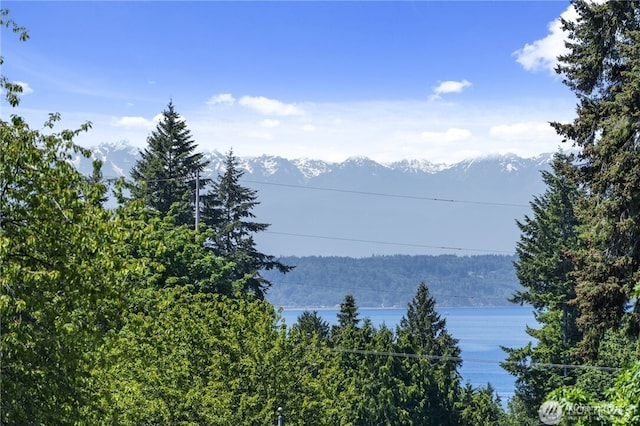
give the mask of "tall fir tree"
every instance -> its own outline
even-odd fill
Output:
[[[417,354],[417,358],[403,358],[404,369],[405,396],[401,402],[410,414],[407,424],[435,425],[457,425],[457,417],[456,405],[459,394],[460,375],[456,369],[461,365],[458,341],[446,330],[446,320],[439,315],[435,308],[435,300],[430,295],[428,288],[424,282],[419,285],[415,296],[408,305],[406,314],[401,320],[397,330],[397,346],[399,352]]]
[[[302,314],[298,316],[297,321],[292,326],[292,331],[296,331],[302,334],[306,339],[310,339],[315,336],[319,339],[324,341],[329,337],[330,327],[327,321],[326,321],[319,315],[317,311],[311,311],[305,310]]]
[[[176,225],[189,224],[194,224],[195,188],[195,179],[198,172],[202,172],[208,163],[203,157],[202,153],[196,152],[197,145],[192,137],[185,120],[176,111],[171,100],[166,109],[162,113],[162,117],[156,128],[147,139],[148,146],[140,153],[141,157],[131,170],[131,176],[134,181],[131,191],[135,199],[143,199],[146,205],[164,216],[170,214],[174,216]],[[206,180],[201,180],[201,185],[205,184]]]
[[[577,116],[571,124],[554,123],[557,133],[581,149],[577,166],[576,181],[586,195],[579,204],[578,214],[583,224],[581,232],[586,244],[574,254],[577,281],[576,294],[580,310],[579,323],[584,334],[579,347],[584,357],[596,359],[600,341],[608,329],[618,327],[629,301],[637,292],[637,284],[640,280],[640,172],[640,46],[640,1],[611,1],[602,3],[579,0],[572,3],[577,13],[576,21],[562,21],[568,36],[568,53],[560,56],[557,71],[561,74],[566,85],[574,91],[578,99]]]
[[[244,291],[255,294],[258,298],[262,299],[266,290],[271,286],[271,282],[266,279],[261,275],[261,271],[276,269],[284,274],[293,268],[277,260],[274,256],[265,254],[257,250],[253,234],[267,230],[270,225],[254,221],[255,215],[252,211],[259,203],[256,191],[241,185],[240,180],[244,174],[243,170],[239,168],[238,160],[231,149],[226,156],[224,170],[212,184],[212,189],[203,200],[204,207],[202,217],[204,223],[213,229],[213,236],[209,242],[209,246],[215,254],[234,263],[234,279],[245,279]]]
[[[529,304],[534,308],[536,320],[542,326],[538,329],[527,328],[527,333],[536,339],[536,345],[529,343],[521,348],[503,348],[508,354],[506,361],[501,366],[516,377],[516,398],[521,399],[531,418],[537,418],[537,410],[544,401],[548,393],[559,386],[574,384],[578,370],[572,370],[544,367],[540,368],[532,367],[530,363],[553,364],[577,364],[582,362],[572,352],[581,337],[576,321],[580,310],[575,304],[575,280],[573,276],[574,267],[570,254],[578,248],[578,220],[574,211],[574,205],[579,195],[577,187],[566,177],[572,166],[572,157],[559,153],[554,156],[553,171],[542,171],[542,180],[548,186],[545,192],[530,203],[533,216],[517,222],[521,236],[516,248],[518,259],[514,264],[517,278],[524,289],[516,292],[512,299],[514,303]]]
[[[356,304],[354,296],[348,293],[344,298],[340,305],[340,309],[337,315],[339,327],[344,327],[351,326],[356,327],[360,321],[359,317],[358,308]]]

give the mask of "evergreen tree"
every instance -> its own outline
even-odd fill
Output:
[[[467,426],[494,426],[500,424],[504,417],[504,412],[500,404],[500,400],[495,394],[493,387],[489,384],[485,387],[473,388],[471,384],[467,383],[461,390],[458,406],[459,414],[459,424]]]
[[[401,318],[397,331],[399,340],[416,354],[432,355],[457,358],[461,351],[457,345],[458,341],[450,335],[446,328],[446,319],[440,316],[435,309],[435,299],[431,297],[427,286],[423,281],[419,286],[415,296],[408,304],[406,315]],[[455,366],[461,365],[460,360],[448,361]]]
[[[581,334],[577,327],[578,308],[574,303],[575,293],[574,266],[569,255],[578,248],[577,221],[573,208],[580,191],[567,178],[566,173],[571,167],[571,158],[557,153],[553,163],[553,172],[542,171],[542,177],[547,187],[546,193],[530,202],[534,217],[525,216],[524,222],[516,222],[522,233],[516,248],[518,259],[514,264],[519,281],[524,289],[515,293],[511,301],[522,304],[530,304],[535,310],[536,320],[543,326],[539,329],[528,328],[526,332],[537,340],[535,347],[530,343],[521,348],[503,348],[508,354],[506,362],[501,366],[516,377],[516,398],[522,399],[530,417],[537,417],[537,409],[544,401],[549,392],[559,386],[575,383],[576,371],[544,367],[540,368],[530,367],[530,363],[555,364],[577,364],[582,362],[571,352],[581,338]]]
[[[563,25],[568,34],[568,53],[559,57],[558,72],[563,76],[565,84],[575,92],[578,99],[577,118],[570,124],[554,123],[557,133],[581,149],[575,181],[584,191],[585,197],[579,204],[578,216],[583,224],[581,232],[586,244],[574,255],[577,282],[576,297],[580,311],[579,323],[584,334],[579,347],[584,356],[595,360],[599,343],[607,329],[618,326],[640,277],[640,147],[638,143],[640,134],[640,1],[612,1],[600,3],[582,0],[572,2],[578,16],[576,21],[564,21]]]
[[[329,336],[330,327],[328,323],[319,315],[317,311],[313,311],[311,312],[306,310],[297,318],[297,322],[292,327],[292,331],[295,330],[299,332],[308,339],[310,339],[314,336],[316,336],[321,340],[326,340]]]
[[[341,328],[349,326],[357,327],[360,320],[358,317],[358,308],[357,308],[354,296],[348,293],[340,305],[340,309],[337,315],[338,321],[338,326]]]
[[[259,203],[256,191],[241,185],[240,180],[244,173],[238,166],[238,161],[231,149],[226,157],[224,171],[213,183],[213,188],[204,200],[203,222],[213,229],[213,235],[208,244],[215,254],[234,263],[234,279],[246,279],[244,291],[255,294],[259,298],[263,298],[265,292],[272,284],[260,274],[261,271],[275,269],[285,274],[293,268],[280,262],[273,256],[262,253],[257,250],[253,235],[258,232],[267,230],[270,225],[253,221],[255,217],[253,210]]]
[[[169,102],[167,109],[162,112],[162,117],[156,128],[147,139],[148,146],[140,153],[141,157],[131,170],[131,176],[134,181],[131,191],[134,198],[143,200],[147,206],[163,215],[170,214],[174,216],[176,225],[189,224],[194,224],[195,183],[196,173],[203,171],[208,162],[204,160],[202,153],[195,152],[197,146],[194,141],[184,119],[175,111],[173,103]],[[207,181],[201,180],[201,186]]]
[[[401,402],[410,416],[407,424],[434,425],[452,425],[457,424],[456,402],[458,398],[460,378],[457,369],[461,364],[458,340],[452,337],[446,329],[446,320],[438,315],[435,309],[435,300],[430,296],[428,288],[424,282],[419,285],[413,300],[408,304],[407,313],[401,320],[397,330],[397,346],[399,352],[415,354],[419,357],[403,359],[404,383],[404,395]]]

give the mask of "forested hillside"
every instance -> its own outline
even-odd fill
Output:
[[[459,256],[452,255],[423,256],[394,255],[363,258],[333,257],[287,257],[280,259],[284,263],[296,267],[286,275],[266,271],[265,276],[275,284],[267,295],[268,300],[276,306],[289,307],[333,307],[338,305],[346,293],[353,294],[363,307],[404,307],[414,294],[420,282],[426,282],[439,306],[495,306],[509,304],[508,300],[519,288],[513,265],[516,256],[496,255]]]

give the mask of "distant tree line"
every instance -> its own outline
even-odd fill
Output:
[[[452,255],[427,256],[392,255],[364,258],[332,257],[283,257],[280,261],[297,266],[286,276],[264,273],[270,280],[277,283],[268,294],[269,301],[277,306],[294,307],[337,307],[345,293],[353,294],[363,307],[404,307],[416,291],[417,283],[428,282],[432,294],[439,306],[492,306],[509,305],[511,295],[522,288],[518,282],[513,263],[518,257],[503,255],[456,256]]]

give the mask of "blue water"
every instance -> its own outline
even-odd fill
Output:
[[[508,307],[474,307],[440,308],[437,313],[446,318],[447,329],[459,342],[463,363],[460,371],[464,383],[469,382],[475,387],[491,383],[504,404],[514,395],[514,378],[500,367],[499,363],[505,359],[505,354],[499,346],[522,347],[532,340],[525,332],[526,326],[537,326],[531,308],[515,306]],[[394,330],[407,310],[379,308],[381,309],[359,309],[359,318],[369,318],[376,328],[383,324]],[[293,324],[305,309],[286,309],[281,314],[288,326]],[[326,321],[334,325],[337,321],[337,309],[318,309],[318,314]]]

